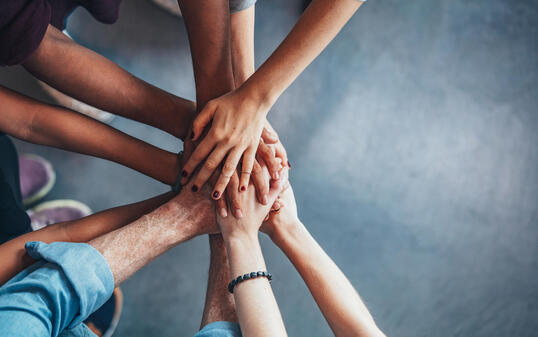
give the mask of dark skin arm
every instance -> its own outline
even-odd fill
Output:
[[[78,44],[62,33],[50,24],[40,46],[22,66],[36,77],[62,92],[87,104],[106,111],[156,127],[179,138],[184,139],[194,114],[195,108],[194,102],[180,98],[164,91],[132,75],[108,59]]]
[[[153,146],[88,117],[64,108],[44,104],[0,86],[0,130],[11,136],[33,143],[55,147],[66,150],[94,156],[113,161],[136,170],[169,185],[174,185],[178,174],[180,165],[178,155]]]

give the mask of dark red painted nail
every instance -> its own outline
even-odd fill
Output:
[[[182,177],[187,177],[188,175],[187,171],[183,170],[182,173]]]
[[[291,168],[291,165],[289,161],[287,161],[288,167]]]
[[[190,139],[193,140],[195,135],[194,136],[194,132],[192,132],[191,135]]]
[[[220,195],[221,194],[217,191],[216,190],[213,194],[213,196],[216,200]]]
[[[241,186],[240,190],[242,191],[246,191],[246,187],[245,186]]]
[[[193,185],[191,189],[193,193],[194,192],[197,192],[198,191],[198,187],[195,185]]]

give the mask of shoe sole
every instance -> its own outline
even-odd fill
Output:
[[[29,210],[27,210],[27,213],[30,217],[34,213],[45,209],[61,207],[68,207],[77,209],[81,212],[83,217],[90,215],[94,212],[86,205],[81,202],[75,200],[65,199],[59,199],[61,200],[56,200],[44,202]],[[33,224],[30,225],[34,231],[42,228],[35,228]]]
[[[52,189],[56,181],[56,174],[53,168],[51,163],[47,160],[40,156],[31,154],[25,154],[21,156],[40,162],[44,167],[49,180],[44,186],[31,196],[24,199],[23,201],[23,205],[26,206],[33,204],[45,197]]]
[[[115,331],[118,325],[121,315],[123,307],[123,295],[121,290],[120,287],[114,288],[114,292],[116,304],[112,320],[109,327],[105,332],[102,337],[111,337]]]

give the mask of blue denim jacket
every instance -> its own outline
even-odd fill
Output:
[[[102,255],[90,245],[83,243],[72,243],[58,242],[47,244],[40,242],[30,242],[26,244],[26,249],[30,256],[39,261],[21,272],[0,288],[0,335],[4,337],[25,336],[96,336],[82,322],[92,313],[104,304],[112,294],[114,287],[113,276],[106,261]]]

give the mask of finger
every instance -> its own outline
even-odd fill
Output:
[[[205,184],[212,175],[215,170],[217,169],[221,162],[224,158],[226,154],[225,148],[221,147],[217,147],[207,158],[204,163],[200,170],[196,175],[192,189],[194,193]],[[213,199],[219,199],[221,193],[214,192],[212,195]]]
[[[240,181],[239,187],[240,191],[244,192],[247,188],[250,180],[255,159],[256,152],[254,147],[252,145],[244,152],[242,161]]]
[[[267,205],[268,201],[269,181],[263,173],[261,165],[255,160],[253,167],[251,175],[252,181],[255,188],[258,201],[264,205]]]
[[[273,180],[270,189],[268,196],[270,202],[274,202],[275,201],[282,190],[286,185],[286,183],[288,180],[288,175],[289,169],[286,167],[281,170],[281,175],[279,179],[275,180]]]
[[[212,119],[216,109],[214,104],[210,100],[200,112],[193,122],[192,135],[192,140],[196,141],[203,131],[206,126]]]
[[[230,209],[233,215],[237,218],[243,218],[241,198],[239,191],[239,176],[235,171],[230,180],[226,192],[228,198],[228,202],[230,206]]]
[[[213,149],[215,145],[213,138],[208,135],[202,141],[196,148],[183,167],[181,183],[186,184],[189,179],[189,177],[196,169],[201,162],[210,154]]]
[[[288,166],[289,168],[291,167],[288,158],[287,153],[282,143],[280,142],[276,144],[275,145],[275,155],[276,157],[281,159],[283,164],[283,166]]]
[[[226,198],[222,197],[221,198],[215,201],[218,212],[220,216],[220,217],[225,218],[228,216]]]
[[[271,130],[270,130],[266,127],[264,127],[262,131],[261,137],[266,144],[275,144],[277,143],[279,139],[277,134]]]
[[[270,174],[273,179],[278,179],[280,166],[276,159],[272,149],[269,145],[260,142],[258,146],[257,153],[265,163],[268,169]]]
[[[229,153],[227,158],[225,162],[220,176],[215,186],[212,195],[217,191],[221,195],[226,188],[229,182],[231,177],[236,173],[236,169],[240,158],[243,152],[236,148]],[[235,186],[237,190],[240,186]]]

